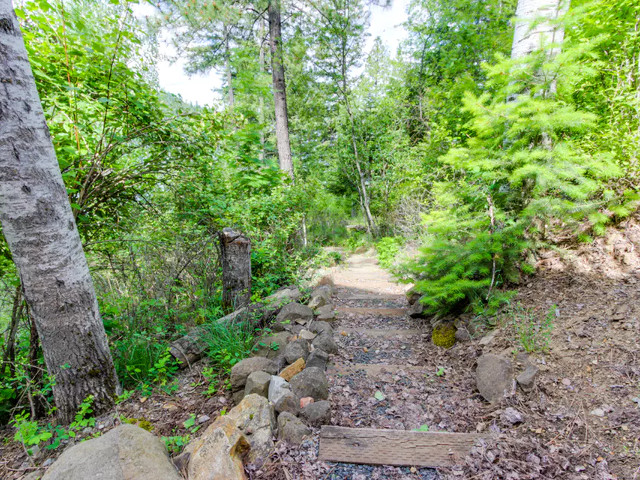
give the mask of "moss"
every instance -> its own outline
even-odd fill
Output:
[[[455,337],[456,329],[453,324],[445,323],[437,326],[433,329],[432,336],[432,340],[435,345],[445,348],[450,348],[454,345],[456,340]]]

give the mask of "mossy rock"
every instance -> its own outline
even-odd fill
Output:
[[[455,337],[456,329],[454,325],[449,323],[446,323],[435,326],[432,333],[432,342],[437,346],[442,347],[447,349],[452,347],[456,341]]]

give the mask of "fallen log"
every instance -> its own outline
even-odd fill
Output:
[[[251,304],[241,308],[215,321],[215,323],[226,324],[249,322],[258,327],[268,324],[279,312],[284,305],[296,300],[301,296],[297,287],[286,287],[266,298],[264,302]],[[172,356],[178,360],[181,368],[189,367],[204,356],[208,345],[203,339],[209,327],[208,325],[200,325],[192,329],[184,336],[171,343],[169,349]]]

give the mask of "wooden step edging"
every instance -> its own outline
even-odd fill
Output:
[[[329,364],[327,370],[327,374],[349,375],[360,371],[364,371],[366,375],[375,376],[386,373],[390,374],[407,373],[422,373],[426,374],[432,370],[432,367],[426,366],[401,365],[383,364]]]
[[[361,464],[398,466],[445,467],[460,464],[469,453],[471,449],[482,436],[478,434],[412,431],[362,428],[350,428],[326,425],[321,427],[319,450],[319,460],[326,461]]]
[[[388,308],[366,307],[348,307],[340,306],[335,309],[338,313],[351,314],[371,315],[386,316],[407,316],[407,310],[403,308]]]

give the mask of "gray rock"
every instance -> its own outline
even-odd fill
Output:
[[[317,320],[313,322],[309,325],[309,330],[317,334],[323,333],[326,332],[333,334],[333,329],[329,323],[325,321]]]
[[[501,415],[501,419],[506,423],[513,425],[521,423],[524,421],[523,415],[518,411],[511,407],[507,407]]]
[[[294,322],[303,323],[313,320],[313,311],[307,306],[296,303],[291,303],[284,306],[278,314],[276,318],[276,323],[281,323],[285,322],[294,323]]]
[[[302,358],[306,361],[309,355],[309,350],[308,341],[303,339],[299,339],[288,343],[284,350],[284,354],[286,361],[290,364],[296,361],[297,359]]]
[[[326,425],[330,424],[331,418],[331,405],[329,401],[325,400],[314,402],[304,407],[301,412],[300,416],[311,425],[315,426]]]
[[[299,333],[298,336],[303,339],[309,341],[311,341],[318,335],[306,329],[302,329]]]
[[[476,374],[476,384],[479,392],[486,400],[492,403],[498,402],[513,390],[513,370],[510,360],[500,356],[492,354],[485,354],[478,358]]]
[[[420,297],[419,300],[414,302],[407,311],[408,315],[412,318],[423,318],[428,315],[425,312],[425,305],[420,301],[423,297]]]
[[[273,359],[277,357],[284,349],[288,343],[291,334],[286,331],[283,331],[260,337],[256,343],[253,350],[253,355]]]
[[[308,367],[300,373],[294,376],[290,381],[291,389],[297,398],[310,397],[314,398],[314,400],[324,400],[328,398],[328,382],[325,374],[323,370],[316,367]]]
[[[311,294],[309,304],[308,304],[311,309],[316,309],[320,307],[324,306],[330,303],[331,291],[330,286],[322,286],[315,289]]]
[[[258,395],[253,394],[245,397],[240,404],[229,411],[225,416],[232,420],[236,426],[244,435],[248,441],[251,447],[248,455],[248,459],[251,463],[260,458],[267,458],[273,448],[274,444],[272,438],[276,425],[274,409],[267,399]]]
[[[82,480],[91,479],[112,480],[155,480],[159,479],[174,480],[180,480],[180,476],[171,462],[162,441],[147,431],[134,425],[124,424],[113,429],[104,435],[75,445],[64,451],[43,476],[43,480]]]
[[[498,329],[495,329],[490,332],[481,338],[478,343],[482,346],[486,346],[491,344],[495,338],[499,331]]]
[[[535,385],[535,381],[539,370],[535,365],[529,364],[524,371],[517,376],[516,380],[519,385],[524,392],[529,392],[533,389]]]
[[[308,437],[312,433],[311,429],[304,424],[301,420],[294,415],[288,412],[283,412],[278,417],[278,438],[279,440],[288,442],[292,444],[301,444],[305,437]]]
[[[271,378],[271,374],[263,371],[257,371],[251,373],[247,378],[244,393],[245,396],[252,394],[256,394],[262,396],[266,398],[268,395],[268,391]]]
[[[319,349],[324,351],[330,354],[336,354],[338,351],[338,346],[334,339],[332,334],[328,332],[323,332],[314,339],[312,343],[314,349]]]
[[[264,303],[271,304],[282,305],[293,302],[297,302],[302,296],[300,291],[297,286],[288,286],[280,289],[271,295],[265,298]]]
[[[329,354],[322,350],[317,348],[312,352],[310,353],[307,359],[306,364],[307,368],[311,367],[315,367],[320,369],[325,370],[327,366],[329,358]]]
[[[455,339],[458,341],[462,342],[466,342],[471,340],[471,336],[469,332],[466,328],[463,327],[456,330],[455,335]]]
[[[405,294],[409,305],[414,305],[420,299],[422,295],[416,291],[416,286],[412,286]]]
[[[334,306],[330,303],[316,309],[315,312],[317,316],[317,320],[322,321],[330,321],[335,320],[336,314]]]
[[[286,389],[274,405],[276,412],[280,413],[284,412],[288,412],[296,415],[300,412],[299,401],[292,391]]]
[[[279,402],[281,398],[287,394],[287,392],[292,392],[290,384],[283,378],[274,374],[271,379],[268,391],[268,400],[275,405]]]
[[[250,357],[241,361],[232,367],[230,378],[232,391],[238,391],[244,388],[248,376],[255,371],[263,371],[272,374],[276,374],[278,371],[277,365],[270,359],[263,357]]]

